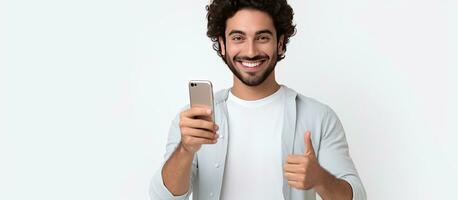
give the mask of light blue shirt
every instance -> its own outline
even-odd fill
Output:
[[[284,164],[288,155],[295,154],[303,154],[305,149],[304,138],[305,131],[310,130],[312,142],[319,164],[322,167],[337,178],[344,180],[352,186],[354,200],[366,200],[366,194],[365,190],[350,156],[344,130],[340,121],[335,113],[330,107],[310,98],[304,96],[284,86],[286,95],[283,132],[282,133],[282,165]],[[230,89],[225,89],[215,93],[215,121],[219,128],[219,134],[224,138],[216,144],[210,145],[203,145],[194,157],[190,182],[190,188],[186,194],[179,196],[175,196],[165,187],[162,177],[162,168],[165,162],[173,153],[181,140],[181,135],[179,125],[179,114],[173,121],[169,131],[164,162],[154,175],[150,187],[150,196],[152,200],[181,200],[188,199],[192,191],[194,200],[213,199],[219,199],[222,186],[228,142],[228,127],[226,102]],[[282,192],[285,200],[316,200],[316,193],[313,189],[309,190],[301,190],[290,187],[284,176]],[[189,108],[188,104],[183,110]]]

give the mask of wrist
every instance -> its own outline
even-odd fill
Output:
[[[182,155],[184,156],[188,156],[193,157],[195,153],[196,152],[193,152],[189,150],[185,147],[184,147],[182,143],[180,143],[177,148],[177,152]]]
[[[319,193],[326,191],[329,185],[331,185],[335,178],[330,174],[325,169],[320,166],[319,167],[316,184],[314,185],[314,189]]]

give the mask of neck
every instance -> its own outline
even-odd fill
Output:
[[[270,95],[276,92],[280,87],[280,85],[276,82],[275,78],[275,74],[273,71],[269,76],[264,82],[257,86],[250,86],[246,85],[235,76],[233,78],[233,86],[231,89],[232,94],[241,99],[246,100],[256,100],[261,99]]]

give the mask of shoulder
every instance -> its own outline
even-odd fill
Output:
[[[298,94],[297,98],[296,102],[297,101],[298,110],[306,110],[310,112],[318,113],[322,113],[325,114],[333,110],[327,105],[313,98],[305,96],[301,94]]]
[[[323,116],[329,114],[327,113],[332,112],[332,109],[326,104],[319,101],[315,99],[304,95],[292,89],[285,86],[288,95],[286,96],[292,96],[295,98],[297,109],[298,114],[306,113]]]
[[[337,130],[337,132],[343,129],[340,121],[337,115],[333,109],[328,105],[317,100],[313,98],[297,93],[296,98],[296,102],[297,122],[303,127],[315,127],[315,130],[320,130],[317,132],[322,133],[323,138],[330,134],[328,132],[335,132],[332,130]]]
[[[214,101],[215,105],[217,105],[225,102],[226,98],[227,99],[230,88],[225,88],[227,89],[222,89],[218,91],[215,93],[214,94]]]

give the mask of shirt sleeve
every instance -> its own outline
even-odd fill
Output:
[[[353,193],[353,200],[366,200],[366,192],[352,160],[349,153],[349,149],[344,130],[342,124],[334,111],[330,108],[328,108],[322,122],[322,133],[318,156],[318,160],[321,166],[337,178],[346,181],[351,185]]]
[[[189,196],[192,192],[192,184],[196,176],[197,170],[197,160],[196,155],[194,158],[191,169],[192,167],[190,182],[188,191],[184,194],[179,196],[175,196],[168,190],[163,181],[162,172],[163,167],[165,163],[170,157],[176,149],[181,140],[181,132],[179,126],[179,115],[177,115],[172,123],[168,134],[168,138],[166,146],[166,151],[163,162],[160,167],[155,173],[152,179],[149,190],[151,200],[185,200],[189,199]]]

